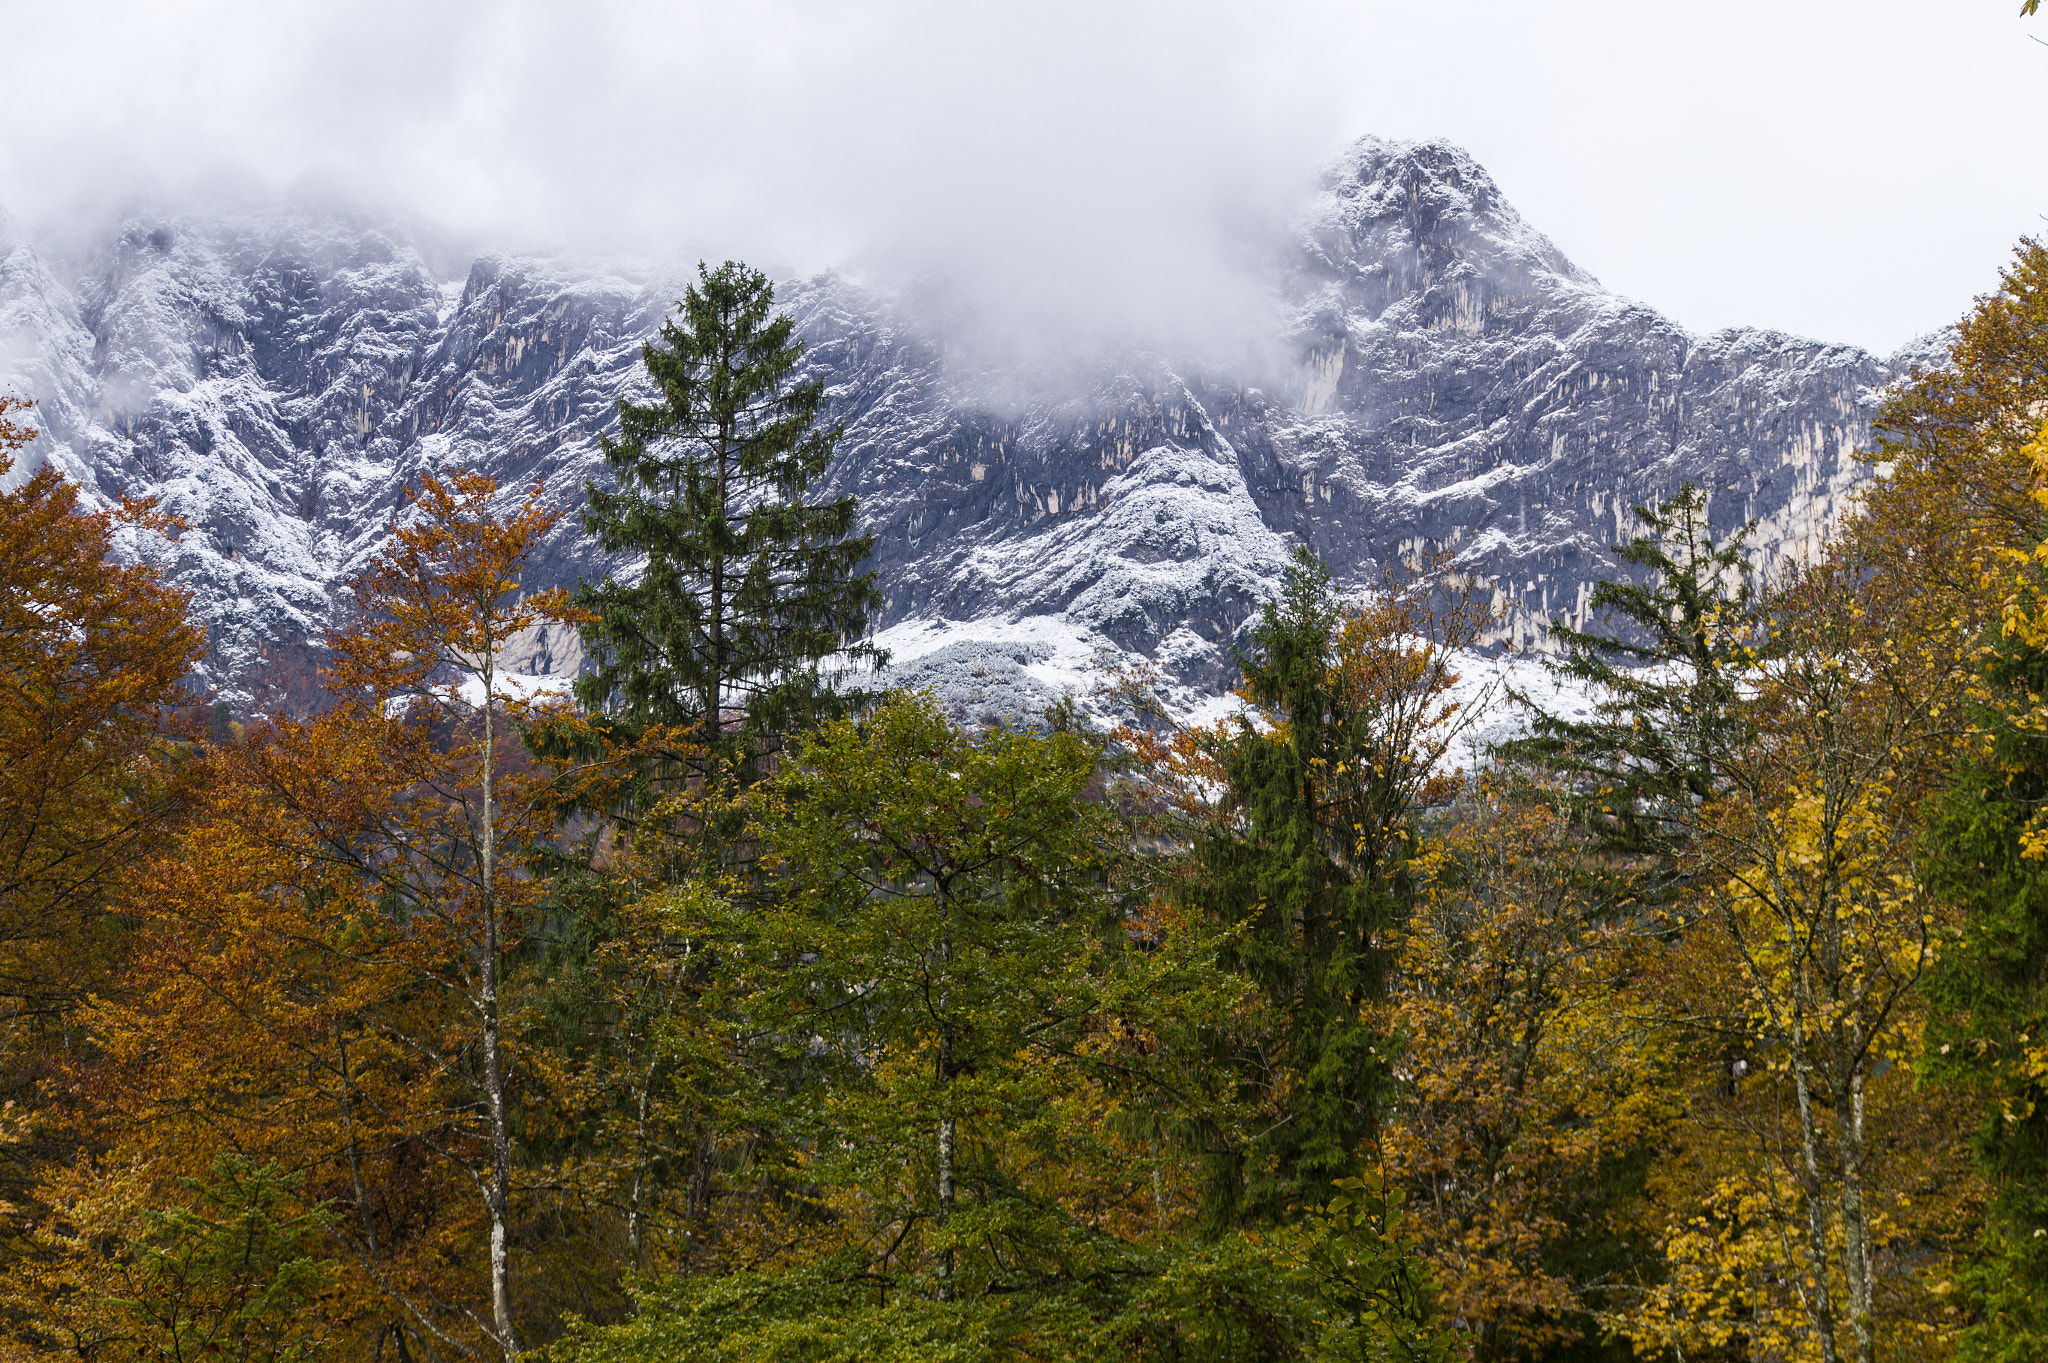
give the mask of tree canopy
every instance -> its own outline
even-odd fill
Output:
[[[715,270],[705,267],[643,354],[655,401],[620,400],[620,436],[603,440],[604,456],[619,486],[586,488],[584,526],[603,550],[626,560],[625,573],[586,589],[581,602],[593,616],[582,628],[593,666],[576,684],[582,703],[634,726],[662,725],[699,731],[696,761],[746,768],[754,755],[833,712],[835,689],[821,669],[837,655],[845,669],[878,656],[866,637],[870,612],[880,603],[871,574],[858,571],[872,544],[856,533],[855,499],[809,500],[811,487],[825,472],[839,431],[818,427],[824,380],[796,378],[804,347],[789,316],[773,314],[774,289],[762,273],[730,260]]]

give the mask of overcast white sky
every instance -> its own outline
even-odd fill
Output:
[[[1885,350],[1959,315],[2023,234],[2048,231],[2048,139],[2037,117],[2048,73],[2047,22],[2018,19],[2019,0],[1436,0],[1172,0],[833,0],[577,0],[334,0],[0,0],[10,59],[0,90],[0,202],[30,223],[92,195],[223,182],[276,189],[311,182],[414,209],[457,230],[512,243],[540,241],[758,260],[787,269],[896,258],[983,275],[1020,295],[1063,288],[1120,296],[1119,307],[1162,306],[1222,255],[1221,235],[1284,211],[1320,161],[1357,135],[1446,136],[1473,151],[1527,218],[1600,279],[1697,329],[1758,323]]]

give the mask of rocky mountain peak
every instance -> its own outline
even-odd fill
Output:
[[[1575,265],[1506,202],[1489,174],[1461,149],[1443,141],[1397,142],[1366,136],[1335,159],[1322,176],[1317,197],[1296,222],[1298,273],[1292,284],[1311,307],[1327,308],[1340,299],[1345,311],[1376,318],[1398,302],[1414,301],[1414,318],[1423,325],[1472,326],[1483,323],[1489,309],[1561,289],[1599,290],[1598,281]]]
[[[1853,348],[1746,330],[1701,337],[1603,288],[1518,215],[1480,165],[1449,143],[1362,139],[1334,159],[1296,222],[1270,287],[1285,320],[1255,371],[1127,352],[1015,384],[958,359],[916,310],[832,274],[781,286],[845,437],[826,481],[860,496],[903,681],[932,680],[971,714],[1040,701],[1097,655],[1150,661],[1195,705],[1229,679],[1233,650],[1297,544],[1315,548],[1349,588],[1366,590],[1386,572],[1446,559],[1495,604],[1498,643],[1542,649],[1554,614],[1583,624],[1588,596],[1632,514],[1690,479],[1710,490],[1717,529],[1757,517],[1759,561],[1806,553],[1855,492],[1874,395],[1899,369]],[[478,465],[512,488],[542,477],[565,509],[602,470],[595,439],[641,380],[638,349],[680,293],[684,268],[630,276],[575,261],[489,253],[442,271],[400,229],[355,215],[303,210],[136,218],[0,253],[0,384],[39,399],[37,452],[99,495],[152,494],[190,525],[173,565],[211,631],[205,682],[246,703],[305,691],[338,585],[386,536],[402,484],[425,468]],[[569,516],[540,558],[536,578],[563,583],[603,569]],[[574,668],[573,640],[528,649],[534,667]]]

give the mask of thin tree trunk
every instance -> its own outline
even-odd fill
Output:
[[[358,1217],[364,1237],[367,1254],[373,1265],[380,1257],[375,1225],[368,1203],[366,1185],[362,1170],[359,1144],[354,1130],[351,1091],[351,1076],[342,1024],[337,1020],[334,1026],[341,1080],[340,1103],[347,1153]],[[381,1352],[383,1338],[380,1334],[378,1347]]]
[[[1803,1021],[1795,1015],[1791,1034],[1792,1062],[1801,1133],[1811,1281],[1807,1299],[1807,1313],[1821,1351],[1822,1363],[1838,1363],[1829,1269],[1823,1190],[1815,1116],[1812,1109],[1809,1072],[1810,1061],[1806,1049]]]
[[[1838,1086],[1836,1096],[1837,1137],[1843,1171],[1842,1205],[1845,1269],[1848,1282],[1850,1322],[1855,1339],[1858,1363],[1874,1363],[1875,1354],[1871,1239],[1867,1206],[1864,1194],[1862,1122],[1864,1080],[1859,1063],[1845,1085]]]
[[[636,1156],[634,1177],[631,1189],[628,1225],[630,1251],[634,1272],[642,1272],[645,1268],[643,1247],[644,1217],[642,1206],[642,1190],[648,1169],[647,1110],[649,1095],[644,1085],[637,1099],[636,1126]]]
[[[1147,1138],[1150,1167],[1150,1183],[1155,1215],[1155,1234],[1164,1236],[1166,1217],[1166,1206],[1159,1160],[1158,1138],[1156,1132],[1148,1132]]]
[[[358,1219],[364,1239],[367,1257],[374,1266],[380,1257],[374,1220],[368,1207],[366,1185],[362,1172],[360,1151],[353,1124],[350,1070],[342,1024],[337,1020],[334,1028],[341,1077],[340,1104],[348,1160]],[[382,1363],[386,1340],[395,1334],[401,1363],[410,1363],[402,1323],[387,1322],[379,1328],[374,1347],[372,1363]]]
[[[1834,1108],[1836,1152],[1842,1179],[1840,1198],[1848,1314],[1858,1363],[1874,1363],[1874,1331],[1872,1322],[1868,1217],[1864,1200],[1860,1133],[1861,1071],[1860,1048],[1852,1044],[1852,1028],[1837,1017],[1827,1035],[1832,1047],[1829,1093]],[[1855,783],[1838,730],[1831,723],[1822,730],[1828,741],[1824,785],[1827,795],[1822,830],[1828,870],[1818,910],[1819,965],[1829,999],[1839,1007],[1844,992],[1844,925],[1841,914],[1843,888],[1839,879],[1842,813],[1853,803]]]
[[[955,1198],[954,1165],[956,1127],[948,1097],[950,1082],[950,1029],[942,1029],[939,1038],[936,1066],[942,1111],[938,1131],[937,1207],[936,1224],[943,1229],[948,1223]],[[941,1252],[939,1297],[943,1301],[953,1300],[954,1250],[949,1246]]]
[[[937,1136],[937,1203],[935,1224],[943,1230],[948,1225],[955,1200],[955,1174],[954,1170],[956,1127],[950,1100],[952,1060],[952,1029],[943,1022],[939,1030],[935,1066],[941,1113]],[[938,882],[942,928],[938,945],[938,958],[943,972],[939,1000],[939,1015],[944,1017],[950,1000],[942,982],[949,980],[951,959],[949,887],[944,879]],[[954,1295],[955,1251],[949,1246],[941,1252],[939,1299],[950,1302]]]
[[[705,1237],[699,1233],[700,1226],[708,1220],[711,1178],[715,1151],[714,1137],[707,1122],[699,1132],[689,1185],[686,1191],[684,1255],[686,1262]]]
[[[710,609],[708,615],[708,655],[709,673],[705,723],[707,738],[707,762],[716,760],[717,749],[722,733],[721,711],[726,667],[724,631],[725,597],[725,558],[722,545],[728,511],[728,476],[733,433],[731,416],[721,415],[716,459],[714,534],[710,565]],[[729,359],[721,356],[721,366],[729,366]]]
[[[635,1272],[644,1271],[646,1212],[643,1203],[645,1186],[653,1180],[649,1109],[662,1058],[659,1022],[673,1013],[692,954],[692,943],[686,939],[681,964],[676,971],[661,1012],[647,1028],[649,1055],[636,1100],[636,1156],[629,1215],[629,1238]],[[686,1198],[684,1232],[684,1254],[686,1261],[693,1244],[691,1236],[693,1228]]]
[[[483,686],[483,761],[482,765],[481,876],[484,933],[480,1008],[483,1022],[483,1053],[492,1160],[487,1199],[491,1219],[490,1262],[494,1326],[505,1358],[511,1363],[521,1354],[511,1311],[508,1233],[511,1152],[502,1059],[499,989],[499,944],[494,881],[495,832],[494,791],[493,640],[486,636],[481,671]]]

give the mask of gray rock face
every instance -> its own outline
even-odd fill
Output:
[[[911,302],[827,275],[782,286],[845,435],[827,481],[860,495],[905,680],[974,676],[988,693],[1040,695],[1050,657],[1143,655],[1198,699],[1228,679],[1231,647],[1299,544],[1312,546],[1350,587],[1441,554],[1493,592],[1502,642],[1541,647],[1553,614],[1581,623],[1591,583],[1612,570],[1606,547],[1632,529],[1631,510],[1694,480],[1709,489],[1717,529],[1756,519],[1760,563],[1809,553],[1856,489],[1875,396],[1904,366],[1857,350],[1748,329],[1698,336],[1602,287],[1517,216],[1480,167],[1454,146],[1366,139],[1333,162],[1272,269],[1278,361],[1243,371],[1135,350],[1052,380],[969,359]],[[105,238],[29,245],[0,232],[0,384],[39,401],[33,460],[52,460],[97,495],[152,494],[191,526],[170,559],[212,633],[204,681],[240,698],[303,690],[339,585],[386,537],[406,479],[445,466],[480,466],[515,491],[542,477],[565,510],[602,468],[594,441],[640,378],[638,350],[686,282],[681,269],[627,275],[563,260],[487,257],[450,282],[397,230],[327,214],[133,220]],[[570,515],[535,566],[545,584],[603,571]],[[539,639],[526,652],[534,671],[574,670],[574,639]]]
[[[1367,139],[1329,170],[1322,198],[1302,222],[1299,261],[1289,277],[1306,375],[1294,422],[1275,422],[1272,448],[1290,495],[1263,503],[1267,515],[1349,569],[1374,559],[1447,551],[1494,590],[1508,640],[1538,643],[1553,614],[1581,623],[1591,580],[1610,570],[1606,547],[1633,529],[1632,507],[1657,501],[1691,479],[1712,494],[1712,523],[1724,533],[1755,517],[1763,567],[1780,556],[1809,554],[1865,471],[1856,461],[1879,390],[1898,370],[1858,350],[1748,329],[1695,337],[1651,310],[1607,292],[1519,219],[1471,159],[1440,143],[1401,147]]]

